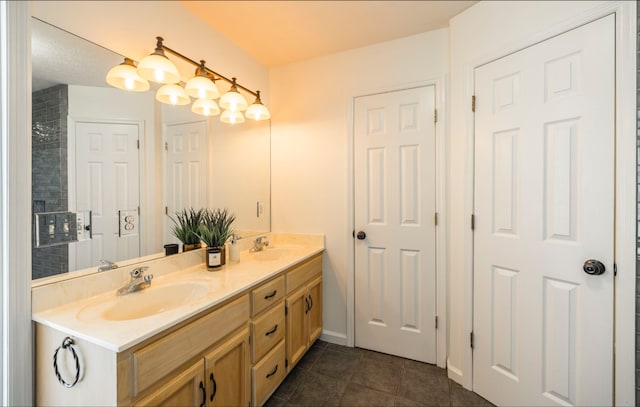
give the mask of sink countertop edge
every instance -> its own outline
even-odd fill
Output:
[[[230,289],[218,288],[207,294],[202,298],[165,312],[147,317],[125,321],[111,321],[101,320],[91,323],[71,317],[83,306],[91,302],[96,296],[86,298],[51,309],[33,313],[32,317],[33,321],[57,330],[73,337],[78,338],[115,352],[122,352],[172,327],[219,305],[243,292],[247,291],[298,263],[302,262],[324,251],[324,246],[314,246],[313,248],[308,246],[304,253],[287,259],[287,263],[273,262],[261,262],[246,260],[244,264],[241,256],[240,263],[227,263],[224,269],[209,274],[204,263],[198,273],[208,273],[204,275],[223,278],[213,273],[232,273],[230,277],[242,277],[241,274],[256,274],[255,270],[242,273],[242,265],[259,263],[266,271],[250,278],[248,282]],[[99,325],[108,324],[109,328],[118,325],[122,329],[112,330],[104,329],[97,333],[95,329]],[[135,333],[131,333],[131,325],[136,327]],[[140,327],[141,320],[147,326]],[[115,335],[113,331],[119,331]]]

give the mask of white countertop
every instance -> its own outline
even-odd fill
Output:
[[[175,258],[180,254],[142,264],[150,267],[145,274],[155,274],[151,286],[139,293],[132,293],[117,298],[112,282],[105,284],[105,289],[98,294],[87,296],[48,308],[43,306],[48,302],[36,296],[50,297],[75,291],[76,295],[82,285],[94,283],[89,276],[80,278],[88,281],[74,281],[75,288],[70,290],[69,284],[58,283],[32,290],[33,295],[39,303],[38,307],[34,307],[33,321],[51,327],[75,338],[79,338],[116,352],[121,352],[187,319],[219,304],[274,276],[295,264],[305,260],[324,250],[324,240],[322,236],[307,239],[299,237],[309,235],[281,235],[298,237],[293,239],[276,238],[275,243],[262,254],[243,251],[240,255],[240,263],[228,263],[216,271],[208,271],[204,262],[203,250],[199,250],[199,255],[184,253],[185,258],[190,255],[192,265],[178,268]],[[164,287],[175,283],[196,283],[199,290],[198,297],[174,308],[149,316],[135,319],[114,321],[100,317],[101,305],[123,300],[135,307],[136,296],[147,290]],[[119,287],[127,282],[120,277]],[[162,271],[160,275],[154,272],[154,268]],[[119,271],[119,276],[131,270]],[[271,254],[279,251],[277,256]],[[165,291],[170,293],[171,289]]]

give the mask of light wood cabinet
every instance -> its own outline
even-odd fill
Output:
[[[247,406],[249,402],[250,382],[249,341],[249,329],[245,328],[211,352],[205,356],[206,378],[208,390],[207,406]]]
[[[204,383],[204,361],[200,360],[177,375],[162,386],[158,390],[136,402],[133,405],[137,407],[175,406],[185,407],[205,406],[206,389]]]
[[[286,353],[289,371],[293,368],[309,348],[322,333],[322,274],[321,257],[316,257],[294,269],[287,276],[288,289],[286,300],[286,323],[287,327],[286,338]],[[295,291],[289,292],[289,286]]]

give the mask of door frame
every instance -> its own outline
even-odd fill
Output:
[[[151,222],[146,221],[147,216],[150,212],[147,207],[145,188],[148,183],[146,178],[145,165],[145,136],[146,132],[144,120],[108,119],[104,119],[67,116],[67,157],[68,177],[67,181],[68,193],[68,210],[72,212],[76,212],[76,197],[75,177],[76,171],[75,166],[69,165],[75,161],[76,137],[76,125],[79,123],[91,123],[114,124],[134,125],[138,127],[138,138],[139,142],[138,157],[138,175],[139,181],[138,190],[140,211],[139,220],[139,239],[140,257],[147,255],[146,250],[146,246],[147,238],[150,234],[149,226]],[[72,261],[75,269],[76,245],[68,245],[69,262],[70,270]],[[90,273],[96,268],[91,267]]]
[[[436,314],[438,318],[438,328],[436,332],[436,357],[437,365],[442,368],[446,367],[448,329],[447,316],[447,268],[446,259],[447,247],[446,180],[447,157],[446,152],[446,135],[448,131],[448,118],[446,94],[447,74],[437,77],[418,82],[406,83],[381,88],[357,90],[349,93],[348,100],[347,120],[349,137],[347,150],[348,156],[347,162],[349,175],[347,185],[347,227],[344,232],[346,236],[350,236],[355,227],[355,165],[354,161],[355,147],[354,119],[355,99],[360,97],[421,87],[434,86],[437,119],[435,123],[436,161],[435,179],[436,209],[438,216],[438,224],[436,228]],[[332,342],[338,342],[343,345],[350,346],[355,346],[355,241],[349,237],[350,241],[349,248],[347,252],[347,279],[346,283],[347,305],[347,332],[345,338],[332,338]]]
[[[636,2],[617,1],[603,4],[527,39],[511,42],[497,51],[489,52],[465,67],[465,98],[470,101],[475,89],[474,71],[478,67],[608,15],[615,14],[615,74],[615,184],[614,259],[618,272],[614,282],[614,399],[616,405],[635,405],[635,299],[636,277],[636,150],[636,51],[635,47],[636,27]],[[468,227],[464,234],[464,314],[463,329],[465,333],[473,331],[473,231]],[[474,146],[475,134],[474,115],[469,108],[464,118],[466,128],[467,148],[465,152],[465,164],[472,169],[465,174],[465,189],[464,204],[465,212],[470,217],[473,211],[474,193],[474,174],[473,165],[475,153]],[[473,389],[473,356],[471,347],[464,345],[463,372],[449,371],[449,377],[461,383],[468,389]]]

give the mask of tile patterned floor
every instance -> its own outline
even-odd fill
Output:
[[[472,392],[466,390],[456,383],[448,379],[445,370],[432,365],[361,349],[340,346],[321,341],[317,341],[267,402],[264,407],[301,406],[390,406],[493,406],[489,402]]]

